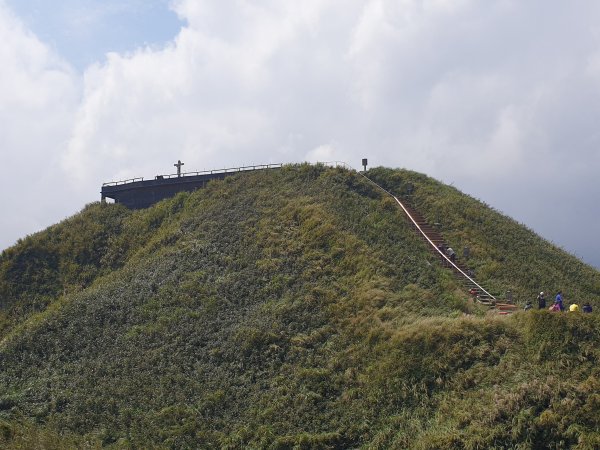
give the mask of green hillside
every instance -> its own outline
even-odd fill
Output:
[[[302,164],[272,171],[237,175],[190,194],[183,194],[145,210],[132,212],[118,205],[91,204],[77,215],[2,252],[0,266],[0,445],[7,448],[362,448],[597,448],[600,444],[599,320],[596,314],[555,314],[546,311],[520,312],[508,317],[496,316],[472,302],[450,272],[443,268],[407,223],[395,201],[355,172]],[[443,234],[454,248],[470,247],[468,265],[476,271],[476,279],[495,294],[511,290],[517,300],[534,299],[538,291],[562,289],[567,299],[588,300],[600,310],[600,274],[507,217],[456,190],[414,172],[378,168],[367,175],[414,206],[432,222],[440,222]]]

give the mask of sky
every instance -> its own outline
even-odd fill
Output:
[[[0,0],[0,199],[4,207],[0,220],[0,249],[79,211],[85,204],[99,200],[102,182],[174,172],[173,164],[180,158],[188,171],[256,164],[328,161],[344,161],[358,169],[364,156],[371,166],[401,167],[422,172],[451,185],[508,215],[579,258],[600,269],[600,239],[596,239],[600,210],[594,202],[600,197],[600,126],[600,2],[587,0],[305,0],[296,3],[271,0]]]

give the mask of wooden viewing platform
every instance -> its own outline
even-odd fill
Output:
[[[157,175],[154,179],[148,180],[141,178],[136,178],[120,181],[103,183],[101,190],[101,199],[111,198],[117,203],[122,204],[131,209],[139,209],[146,208],[164,199],[172,197],[180,192],[190,192],[202,188],[211,180],[221,180],[229,176],[244,172],[259,170],[277,169],[282,167],[282,164],[275,164],[259,165],[195,172],[181,173],[181,166],[185,164],[180,161],[175,165],[179,173],[166,175]]]

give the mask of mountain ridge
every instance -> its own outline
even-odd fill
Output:
[[[3,253],[0,259],[0,297],[3,301],[0,392],[0,442],[17,447],[28,433],[48,443],[114,447],[415,448],[591,448],[599,442],[596,401],[599,324],[595,315],[524,312],[509,318],[489,317],[484,308],[472,303],[448,270],[444,269],[402,217],[396,204],[351,171],[309,165],[288,166],[275,173],[234,176],[191,194],[182,194],[142,211],[132,212],[116,205],[91,204],[83,212]],[[598,306],[600,274],[477,201],[418,173],[379,168],[369,170],[369,177],[412,204],[433,222],[438,214],[445,237],[456,247],[471,246],[470,263],[478,279],[500,292],[510,289],[520,302],[554,282],[570,295],[580,295]],[[545,270],[524,271],[531,259],[543,263]],[[564,259],[572,266],[558,277]]]

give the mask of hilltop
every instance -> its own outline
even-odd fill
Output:
[[[546,311],[519,312],[507,318],[490,315],[487,309],[471,301],[464,289],[409,226],[394,200],[352,171],[300,164],[273,171],[236,175],[190,194],[184,193],[144,210],[131,211],[119,205],[91,204],[74,217],[19,242],[0,256],[0,444],[15,448],[114,447],[215,448],[594,448],[600,446],[599,368],[600,321],[595,314],[553,314]],[[376,168],[367,175],[420,211],[432,223],[436,222],[454,248],[470,247],[469,265],[485,288],[500,295],[510,289],[518,303],[534,297],[539,290],[563,290],[567,299],[588,300],[600,310],[600,273],[483,203],[426,176],[411,171]]]

